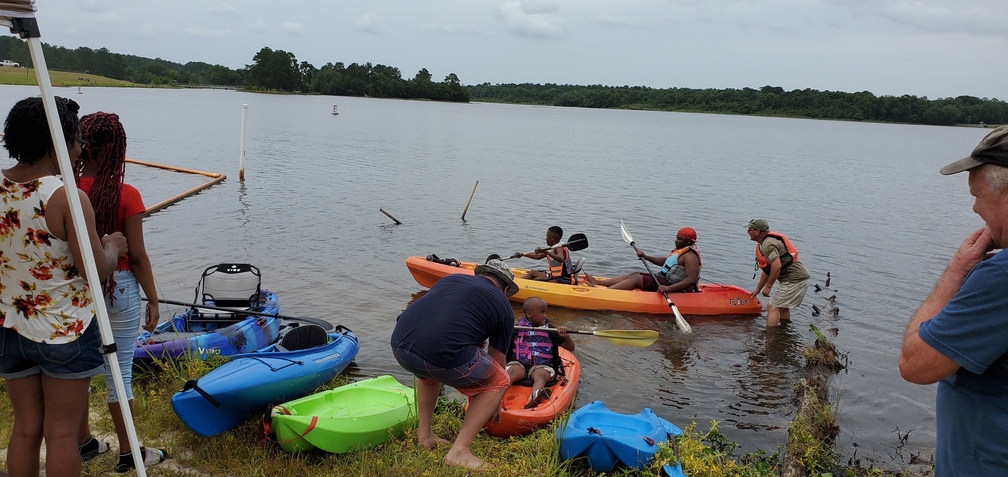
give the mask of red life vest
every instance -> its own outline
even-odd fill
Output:
[[[785,254],[780,257],[781,263],[781,274],[793,263],[798,260],[798,252],[792,243],[784,234],[771,231],[766,236],[776,238],[780,240],[784,243],[786,250]],[[761,243],[757,243],[755,251],[757,267],[769,275],[771,270],[766,258],[761,251]],[[784,257],[789,257],[792,259],[785,263]]]

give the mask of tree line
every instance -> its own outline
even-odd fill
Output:
[[[807,118],[891,122],[937,125],[974,124],[982,123],[999,124],[1008,123],[1008,103],[1000,100],[965,96],[932,100],[911,95],[895,96],[877,96],[867,91],[852,93],[809,89],[786,91],[782,87],[766,86],[759,89],[701,89],[679,88],[658,89],[641,86],[625,86],[617,87],[598,85],[587,86],[548,84],[484,84],[469,86],[472,100],[512,103],[595,108],[616,108],[798,117]]]
[[[252,63],[239,70],[201,62],[177,63],[157,58],[153,59],[110,52],[107,48],[94,49],[83,47],[70,49],[43,43],[43,49],[49,69],[92,74],[142,84],[158,86],[224,86],[256,91],[294,92],[316,94],[469,102],[470,94],[453,72],[437,83],[425,67],[412,78],[404,79],[398,68],[383,65],[328,63],[320,69],[304,61],[299,62],[293,53],[264,47],[252,57]],[[0,59],[9,59],[25,66],[31,65],[27,44],[14,37],[0,36]]]
[[[410,78],[404,78],[399,68],[379,64],[330,62],[319,68],[305,61],[298,61],[293,53],[264,47],[253,56],[251,64],[237,70],[202,62],[176,63],[158,58],[152,59],[84,47],[71,49],[42,44],[50,69],[94,74],[141,84],[160,86],[225,86],[248,90],[465,102],[472,100],[512,103],[595,108],[618,108],[756,115],[940,125],[991,123],[1008,124],[1008,103],[1000,100],[967,96],[935,99],[913,96],[877,96],[867,91],[852,93],[809,89],[786,91],[780,87],[729,89],[652,88],[644,86],[627,86],[535,84],[484,84],[465,86],[453,72],[437,83],[425,67]],[[31,65],[26,43],[14,37],[0,35],[0,59],[8,59],[24,65]]]

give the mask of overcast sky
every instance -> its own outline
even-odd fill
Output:
[[[934,98],[967,95],[1008,100],[1008,0],[366,0],[36,0],[43,42],[69,48],[84,46],[182,63],[200,61],[235,68],[245,67],[263,46],[287,51],[318,68],[329,62],[382,64],[399,68],[407,79],[426,67],[437,81],[455,72],[464,84],[493,83],[537,83],[643,85],[652,87],[723,88],[778,86],[785,88],[872,92],[878,95],[914,95]]]

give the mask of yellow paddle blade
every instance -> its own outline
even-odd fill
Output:
[[[659,332],[652,330],[598,330],[591,333],[602,338],[614,344],[625,346],[640,347],[646,347],[654,343],[659,338]]]

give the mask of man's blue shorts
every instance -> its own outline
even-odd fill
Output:
[[[78,339],[64,344],[53,344],[39,343],[23,337],[15,330],[0,326],[0,378],[11,380],[43,373],[51,377],[61,379],[82,379],[92,377],[102,373],[104,369],[104,361],[99,349],[101,342],[97,319],[92,319],[90,325]]]

